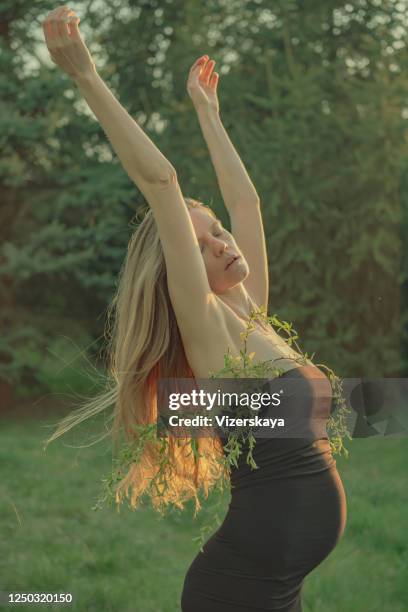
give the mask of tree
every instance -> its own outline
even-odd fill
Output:
[[[362,1],[344,4],[334,0],[305,3],[295,0],[270,3],[265,0],[226,0],[202,4],[179,0],[78,3],[82,32],[96,60],[98,70],[122,102],[176,168],[184,193],[208,203],[227,222],[214,172],[186,88],[188,70],[197,57],[206,52],[217,61],[222,119],[260,194],[270,262],[270,311],[295,324],[306,350],[345,375],[393,375],[400,368],[400,341],[405,339],[406,308],[399,300],[407,275],[405,252],[406,169],[406,22],[401,3]],[[111,296],[130,233],[129,221],[145,202],[120,165],[103,132],[72,83],[48,60],[40,23],[54,6],[42,0],[34,5],[23,0],[18,3],[2,2],[1,48],[2,136],[0,232],[0,302],[1,306],[0,379],[32,392],[41,379],[38,374],[50,338],[61,332],[100,341],[103,334],[103,312]]]

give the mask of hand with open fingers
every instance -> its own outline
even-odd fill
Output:
[[[192,67],[191,67],[187,83],[187,90],[189,95],[192,100],[196,110],[204,107],[213,108],[218,114],[219,110],[219,105],[217,93],[217,86],[219,78],[218,73],[214,72],[215,61],[209,59],[209,56],[205,55],[196,60]]]
[[[58,65],[61,69],[73,79],[90,74],[95,73],[96,70],[94,62],[81,36],[78,26],[80,19],[75,12],[67,6],[63,5],[51,11],[43,22],[43,28],[46,44],[53,62]]]

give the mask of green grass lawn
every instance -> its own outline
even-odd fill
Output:
[[[200,546],[193,540],[209,515],[205,509],[194,520],[192,503],[184,513],[177,511],[162,519],[147,507],[131,512],[124,503],[119,513],[113,509],[91,510],[101,490],[100,478],[109,473],[111,456],[108,444],[104,441],[88,448],[71,448],[85,443],[87,430],[86,426],[59,439],[43,451],[42,444],[52,430],[43,427],[56,419],[25,419],[15,421],[8,417],[1,420],[0,461],[1,468],[0,589],[27,592],[70,592],[75,601],[65,609],[78,611],[151,612],[177,612],[185,573]],[[405,612],[408,608],[408,535],[406,527],[408,442],[407,438],[373,439],[349,441],[350,455],[348,459],[336,456],[338,468],[346,491],[348,506],[348,521],[342,540],[325,561],[306,578],[304,586],[304,612]],[[221,508],[226,510],[230,496],[225,492]],[[28,609],[16,605],[13,609]],[[49,605],[43,609],[58,609]]]

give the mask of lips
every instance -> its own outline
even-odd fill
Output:
[[[239,256],[232,256],[234,257],[230,257],[228,261],[227,265],[225,269],[227,269],[235,260],[239,258]]]

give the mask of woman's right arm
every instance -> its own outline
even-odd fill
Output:
[[[79,17],[67,7],[63,6],[50,12],[43,24],[45,39],[53,61],[63,69],[73,80],[101,125],[128,175],[145,195],[145,191],[150,185],[166,181],[176,172],[171,164],[118,101],[98,74],[93,61],[78,29]]]
[[[96,71],[95,72],[76,78],[75,82],[83,96],[94,113],[111,143],[128,175],[138,186],[143,187],[144,183],[150,184],[161,180],[166,181],[176,171],[170,163],[118,101]]]
[[[191,341],[205,351],[207,347],[212,347],[219,336],[218,330],[223,321],[222,316],[212,293],[192,221],[182,194],[175,169],[115,98],[97,73],[91,57],[78,31],[79,17],[67,7],[61,7],[51,12],[43,24],[46,42],[54,62],[62,68],[75,82],[103,128],[127,173],[143,194],[153,211],[163,249],[166,266],[168,288],[180,329],[185,331]],[[71,27],[68,31],[67,19]]]

